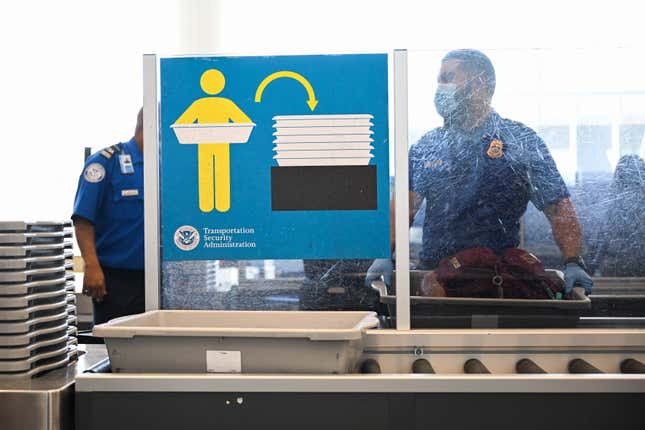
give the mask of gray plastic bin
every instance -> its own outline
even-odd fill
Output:
[[[29,307],[16,309],[0,309],[0,323],[22,321],[26,321],[35,317],[54,315],[67,310],[67,301],[64,293],[63,293],[54,301],[43,304],[37,304]]]
[[[54,267],[63,265],[66,257],[63,253],[59,255],[18,258],[5,258],[7,259],[0,258],[0,270],[27,270],[32,269]]]
[[[68,327],[66,321],[61,319],[60,323],[50,326],[32,330],[26,333],[16,334],[8,334],[0,333],[0,350],[5,347],[17,347],[30,345],[44,339],[49,339],[57,337],[64,333],[69,333],[70,327]]]
[[[0,271],[0,284],[9,283],[21,283],[42,280],[55,279],[63,276],[66,269],[66,267],[62,264],[57,267],[46,268],[17,271]]]
[[[45,304],[56,302],[60,302],[61,296],[65,296],[68,302],[67,293],[62,285],[57,290],[18,296],[0,296],[0,311],[3,311],[15,308],[25,308]]]
[[[0,335],[8,334],[11,335],[28,333],[33,330],[38,330],[55,326],[62,324],[66,324],[68,317],[68,313],[66,307],[60,307],[57,313],[52,314],[38,315],[33,315],[30,319],[22,321],[0,321]]]
[[[27,245],[52,244],[64,243],[64,238],[68,237],[65,232],[61,231],[55,232],[39,232],[17,233],[0,233],[0,244],[12,245],[13,246],[22,244]]]
[[[344,373],[353,372],[362,353],[364,330],[378,326],[377,314],[370,312],[227,311],[152,311],[141,314],[119,318],[93,328],[93,334],[105,340],[113,372],[168,372],[191,373],[208,372],[279,373]]]
[[[67,277],[59,273],[59,277],[55,279],[43,280],[17,284],[0,284],[0,296],[7,296],[31,294],[41,292],[59,290],[63,287],[67,289]],[[69,283],[73,285],[73,281]]]
[[[33,222],[17,221],[0,221],[0,232],[23,232],[42,231],[46,232],[53,231],[62,231],[70,221],[37,221]]]
[[[424,277],[432,271],[410,270],[410,308],[412,328],[469,328],[473,327],[486,328],[545,328],[574,327],[583,313],[591,307],[591,301],[585,294],[583,289],[578,287],[574,288],[572,297],[566,300],[524,299],[451,297],[429,297],[416,295]],[[371,285],[381,296],[381,302],[387,305],[390,316],[394,323],[396,316],[396,292],[395,274],[392,275],[392,286],[384,284],[383,279],[373,281]],[[563,275],[560,271],[546,269],[547,275],[557,282],[563,282]]]
[[[52,243],[54,244],[33,245],[0,246],[0,257],[27,257],[36,256],[59,255],[64,254],[67,244],[65,243]]]

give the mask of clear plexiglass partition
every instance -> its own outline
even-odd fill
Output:
[[[643,311],[645,163],[645,63],[640,49],[551,49],[407,51],[406,98],[409,155],[410,225],[409,235],[411,326],[445,327],[506,326],[522,327],[585,326],[603,317],[615,324],[631,324]],[[395,325],[390,230],[390,204],[394,195],[394,80],[391,54],[362,56],[225,57],[160,60],[161,277],[160,307],[166,309],[237,309],[376,310],[386,325]],[[211,130],[223,143],[197,136],[199,123],[227,123],[230,130]],[[231,111],[222,119],[199,112],[215,97]],[[564,283],[574,280],[577,288],[588,282],[585,273],[594,280],[586,295],[568,291]],[[191,260],[195,235],[213,246]],[[386,288],[370,282],[384,278]],[[571,257],[583,257],[585,269]]]

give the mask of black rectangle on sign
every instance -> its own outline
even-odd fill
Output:
[[[271,167],[272,210],[277,211],[302,210],[377,210],[377,171],[376,166],[305,166]]]

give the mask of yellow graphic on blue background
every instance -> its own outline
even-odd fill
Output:
[[[247,56],[209,56],[164,58],[160,60],[160,213],[163,261],[214,260],[381,258],[391,254],[389,239],[389,195],[388,54],[349,54],[345,55]],[[184,230],[188,225],[201,234],[199,245],[190,251],[180,247],[175,240],[175,232]],[[348,197],[360,193],[361,199]]]
[[[264,79],[257,88],[255,96],[255,102],[261,102],[262,95],[266,87],[275,80],[281,78],[288,78],[295,79],[304,86],[309,97],[307,103],[312,112],[314,111],[318,103],[316,99],[313,87],[305,77],[298,73],[291,71],[280,71],[271,74]]]
[[[227,212],[230,208],[231,195],[230,184],[230,143],[246,143],[255,124],[251,120],[232,100],[222,97],[204,97],[194,101],[180,116],[172,126],[180,143],[187,143],[198,144],[198,171],[199,207],[202,212],[211,212],[214,208],[221,212]],[[203,73],[200,79],[201,90],[212,96],[219,94],[225,88],[225,77],[218,69],[209,69]]]

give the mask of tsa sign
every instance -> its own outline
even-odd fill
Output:
[[[161,59],[161,206],[163,259],[168,260],[230,259],[303,259],[379,258],[390,256],[388,122],[388,60],[386,54],[283,56],[265,57],[198,57]]]

